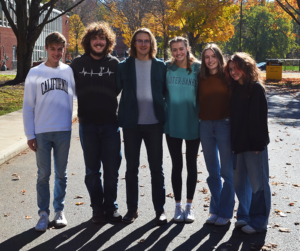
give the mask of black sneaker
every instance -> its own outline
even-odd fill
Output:
[[[167,218],[164,211],[162,212],[156,212],[156,217],[154,223],[156,225],[162,225],[167,224]]]
[[[138,210],[128,210],[126,214],[123,218],[123,222],[128,224],[129,223],[135,222],[134,221],[138,216]]]
[[[111,221],[115,222],[122,221],[122,216],[119,212],[117,208],[116,210],[113,211],[109,211],[106,213],[110,221]]]
[[[95,224],[101,224],[105,223],[105,219],[104,212],[102,211],[93,211],[92,223],[93,222]]]

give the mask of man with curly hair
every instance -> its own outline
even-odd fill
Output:
[[[94,22],[87,27],[81,41],[81,44],[85,52],[82,56],[77,58],[72,62],[71,67],[73,69],[76,86],[76,92],[78,100],[79,133],[83,151],[86,170],[85,182],[90,196],[93,213],[92,220],[93,223],[100,224],[105,222],[105,214],[112,221],[121,221],[122,217],[118,210],[118,206],[116,202],[118,182],[119,169],[121,161],[121,152],[120,131],[118,126],[116,110],[118,105],[117,98],[117,91],[116,78],[118,63],[118,59],[110,55],[115,45],[116,35],[107,23],[103,22]],[[104,185],[102,185],[101,170],[101,163],[102,163],[104,175]]]

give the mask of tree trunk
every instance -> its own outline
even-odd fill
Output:
[[[168,43],[169,37],[165,32],[163,36],[164,42],[164,60],[165,62],[168,58]]]

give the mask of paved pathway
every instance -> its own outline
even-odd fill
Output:
[[[260,250],[261,245],[273,243],[279,246],[272,250],[293,251],[299,250],[300,242],[300,187],[299,175],[300,163],[299,156],[300,144],[299,103],[299,95],[281,94],[276,93],[270,88],[269,93],[270,114],[269,127],[271,142],[269,146],[270,170],[270,180],[272,192],[272,206],[268,232],[249,236],[234,228],[235,218],[228,226],[220,227],[204,224],[208,216],[207,206],[209,202],[209,191],[205,195],[207,173],[200,147],[198,162],[198,182],[194,201],[196,220],[193,224],[176,224],[171,221],[166,226],[156,227],[152,223],[155,215],[151,200],[150,175],[144,145],[142,147],[139,178],[140,182],[140,196],[139,207],[140,217],[131,225],[108,223],[102,226],[98,226],[91,223],[91,210],[89,206],[89,198],[84,182],[84,166],[78,131],[78,123],[73,123],[73,128],[68,171],[68,187],[65,209],[69,225],[60,229],[51,228],[43,234],[37,233],[33,229],[38,219],[37,211],[35,186],[36,180],[36,167],[34,153],[28,150],[23,151],[20,155],[0,166],[0,250],[108,250],[116,251],[121,250],[221,250]],[[118,201],[121,213],[126,213],[125,184],[125,161],[123,157],[120,172],[120,177],[118,195]],[[171,162],[165,140],[164,143],[164,168],[166,180],[166,194],[172,193],[171,182]],[[174,199],[166,197],[166,213],[170,221],[174,212]],[[13,180],[12,173],[18,173],[20,180]],[[290,229],[289,233],[280,232],[280,227]],[[286,216],[282,218],[275,210],[280,210]],[[81,207],[74,204],[79,201],[84,203]],[[75,195],[82,195],[83,199],[76,199]],[[182,179],[186,180],[186,174],[184,170]],[[53,190],[53,176],[50,183]],[[53,209],[51,205],[51,219],[53,216]],[[23,196],[20,192],[26,190]],[[184,186],[183,195],[186,192]]]

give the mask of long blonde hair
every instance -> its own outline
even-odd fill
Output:
[[[187,71],[189,71],[189,75],[192,71],[191,67],[194,62],[199,62],[192,53],[188,50],[189,48],[189,44],[187,39],[183,37],[177,36],[169,41],[169,46],[171,50],[172,48],[172,44],[179,42],[183,42],[185,47],[187,48]],[[170,60],[171,65],[170,67],[175,63],[176,59],[171,55],[171,62]]]

